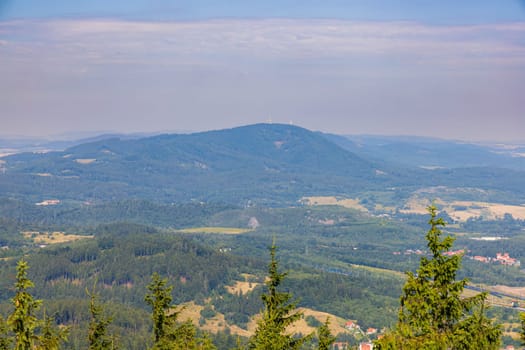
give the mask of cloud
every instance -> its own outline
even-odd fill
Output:
[[[514,64],[525,57],[525,45],[517,39],[525,36],[525,23],[494,25],[464,26],[431,26],[408,22],[359,22],[328,20],[302,20],[268,19],[264,20],[217,20],[189,22],[133,22],[113,20],[70,20],[9,23],[0,28],[0,32],[22,33],[23,39],[20,45],[33,41],[35,50],[43,54],[43,58],[52,56],[75,60],[81,58],[92,63],[119,63],[130,62],[148,64],[177,64],[192,61],[202,62],[240,60],[259,62],[281,60],[320,61],[332,59],[350,59],[363,57],[380,58],[386,57],[401,58],[407,62],[456,65],[483,64]],[[46,43],[49,47],[38,47],[38,43]]]
[[[447,132],[457,132],[453,137],[487,137],[496,130],[504,137],[525,134],[525,122],[519,119],[525,108],[521,93],[525,88],[525,22],[459,26],[429,25],[413,22],[363,22],[338,20],[236,19],[177,22],[150,22],[98,19],[66,20],[0,21],[0,115],[18,115],[10,121],[12,129],[33,125],[48,129],[83,127],[98,123],[93,129],[117,128],[124,125],[135,130],[175,128],[197,129],[205,125],[216,128],[283,117],[285,122],[291,119],[306,127],[351,132],[427,133],[436,119],[444,124],[460,126]],[[50,121],[45,125],[33,121],[42,114]],[[484,130],[461,126],[483,124]],[[149,123],[141,121],[148,114]]]

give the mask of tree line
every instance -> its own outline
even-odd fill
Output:
[[[11,300],[13,309],[6,319],[0,316],[0,350],[60,350],[61,344],[68,341],[69,326],[55,324],[54,318],[42,310],[42,300],[35,299],[29,291],[34,285],[27,275],[29,264],[23,259],[18,261],[14,296]],[[254,336],[244,345],[239,337],[236,349],[298,349],[307,341],[311,340],[314,334],[302,337],[286,333],[286,328],[301,317],[301,313],[295,311],[296,303],[291,300],[293,294],[279,291],[278,288],[286,274],[278,272],[278,264],[275,256],[276,246],[272,245],[268,280],[266,284],[268,292],[262,295],[264,310]],[[217,350],[208,333],[198,331],[191,321],[180,322],[179,317],[182,308],[172,304],[173,300],[172,293],[173,287],[168,284],[168,279],[154,273],[147,287],[148,291],[143,301],[151,308],[152,340],[151,350],[186,349]],[[86,335],[89,350],[112,350],[119,349],[119,335],[111,334],[109,327],[113,319],[105,312],[94,285],[93,290],[85,290],[90,299],[90,320]],[[328,331],[329,319],[319,327],[318,334],[319,349],[327,349],[336,338]]]
[[[422,257],[416,273],[408,272],[401,297],[397,323],[374,343],[378,349],[427,349],[432,350],[459,349],[498,349],[502,333],[501,327],[486,316],[486,294],[482,293],[469,297],[461,296],[468,279],[457,280],[456,276],[461,264],[461,256],[443,254],[452,249],[454,238],[442,234],[441,228],[445,226],[445,221],[437,216],[437,207],[429,206],[430,228],[426,236],[427,245],[431,253],[431,257]],[[336,338],[329,332],[329,318],[317,328],[317,332],[307,335],[291,334],[286,330],[302,317],[292,293],[282,291],[282,283],[288,274],[279,272],[275,241],[270,248],[270,260],[265,291],[261,294],[262,308],[255,333],[245,342],[239,340],[235,349],[266,350],[296,349],[311,348],[313,343],[317,349],[329,349]],[[12,300],[12,310],[6,319],[0,317],[0,350],[58,350],[63,342],[67,341],[68,327],[54,324],[53,318],[46,315],[45,308],[38,318],[36,312],[42,308],[42,301],[34,299],[29,290],[34,285],[27,275],[28,263],[21,259],[17,266],[15,294]],[[182,308],[173,305],[172,286],[168,285],[168,280],[153,272],[144,300],[151,310],[151,350],[186,349],[216,349],[208,333],[199,332],[190,321],[180,322],[179,317]],[[90,321],[87,336],[90,350],[119,349],[118,336],[108,332],[112,317],[106,316],[94,287],[86,293],[90,298]],[[525,328],[525,316],[521,318]],[[525,330],[521,335],[525,342]]]

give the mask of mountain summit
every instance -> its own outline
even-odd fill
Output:
[[[0,194],[14,195],[11,182],[16,178],[18,184],[27,190],[31,183],[38,183],[45,196],[82,200],[91,199],[110,199],[130,196],[168,200],[209,200],[240,201],[251,200],[269,202],[286,200],[295,201],[304,195],[339,193],[345,188],[351,193],[357,186],[368,185],[378,176],[372,164],[335,144],[322,135],[296,126],[277,124],[258,124],[234,128],[190,134],[168,134],[139,139],[126,139],[112,138],[79,145],[63,151],[44,154],[20,154],[5,158],[5,168],[4,181],[0,181]],[[21,182],[22,177],[29,181]]]

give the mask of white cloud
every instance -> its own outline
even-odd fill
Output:
[[[513,24],[443,27],[401,22],[352,22],[332,20],[300,20],[270,19],[266,20],[215,20],[200,22],[136,22],[101,20],[71,20],[35,22],[19,22],[6,25],[11,34],[21,33],[24,40],[17,45],[24,46],[33,40],[35,51],[46,57],[62,57],[66,60],[84,58],[87,62],[100,63],[117,63],[125,61],[148,64],[169,63],[176,64],[194,60],[200,62],[219,60],[243,59],[254,61],[295,59],[300,60],[349,59],[363,57],[401,57],[407,61],[430,62],[475,64],[480,63],[514,64],[518,59],[525,58],[525,46],[516,37],[525,37],[525,24],[517,23]],[[47,47],[39,47],[38,43],[47,43]]]
[[[102,123],[94,129],[116,128],[124,123],[116,116],[127,115],[126,127],[160,129],[173,128],[196,129],[205,124],[215,128],[266,120],[270,114],[276,121],[279,114],[287,121],[292,118],[300,125],[321,129],[333,124],[333,130],[348,132],[381,132],[388,127],[395,133],[428,131],[429,120],[440,120],[449,125],[470,125],[482,118],[485,135],[475,128],[456,128],[454,137],[473,135],[485,138],[494,130],[521,135],[525,134],[525,121],[520,121],[525,107],[521,94],[525,86],[525,23],[458,26],[433,26],[410,22],[357,22],[337,20],[301,20],[279,19],[253,20],[219,20],[184,22],[138,22],[115,20],[86,19],[0,22],[0,116],[17,115],[10,123],[17,129],[31,124],[40,129],[84,127],[90,123]],[[44,113],[50,122],[45,125],[30,122]],[[141,115],[150,115],[148,123],[141,122]],[[347,115],[357,119],[347,120]]]

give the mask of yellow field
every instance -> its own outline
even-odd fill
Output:
[[[226,286],[226,290],[231,294],[238,294],[240,291],[243,295],[251,291],[261,284],[262,283],[255,282],[254,279],[256,276],[249,274],[241,274],[241,275],[244,279],[244,281],[236,281],[236,283],[232,286]]]
[[[513,307],[513,302],[524,296],[523,292],[525,291],[525,287],[512,287],[500,285],[493,286],[481,285],[474,285],[477,287],[482,287],[484,291],[499,292],[505,294],[509,296],[502,296],[488,295],[486,300],[488,305],[509,308]],[[462,295],[466,297],[470,297],[479,294],[479,292],[468,289],[465,289],[462,294]],[[524,303],[522,300],[520,303],[522,308]]]
[[[305,204],[310,206],[321,205],[336,205],[344,207],[358,210],[366,212],[369,210],[361,205],[359,199],[350,199],[352,198],[344,199],[339,199],[333,196],[318,196],[316,197],[302,197],[300,201]]]
[[[231,294],[237,295],[240,291],[243,295],[251,291],[261,284],[261,283],[254,282],[240,281],[236,281],[235,285],[233,286],[226,286],[226,290]]]
[[[431,200],[425,198],[421,198],[417,196],[413,196],[408,199],[403,208],[402,207],[400,211],[401,213],[410,214],[428,214],[427,207],[432,204]],[[440,203],[435,203],[438,204],[442,204]]]
[[[198,227],[194,228],[191,228],[176,230],[176,232],[187,233],[202,233],[219,234],[223,234],[236,235],[245,233],[253,231],[252,229],[237,228],[223,227]]]
[[[496,286],[492,286],[488,287],[490,290],[503,293],[509,295],[513,295],[517,297],[525,297],[525,287],[513,287],[502,285],[494,285]]]
[[[247,337],[251,336],[254,332],[252,331],[245,330],[233,325],[229,325],[226,321],[223,314],[217,313],[213,318],[207,319],[205,324],[203,326],[199,326],[200,313],[203,309],[203,306],[197,305],[193,302],[182,305],[183,308],[178,317],[178,320],[182,322],[189,320],[196,326],[203,330],[213,333],[216,333],[220,331],[224,331],[228,327],[230,330],[231,334]]]
[[[525,206],[520,205],[509,205],[497,203],[470,201],[456,201],[446,202],[438,198],[436,198],[435,202],[438,206],[455,220],[460,222],[464,222],[471,218],[479,217],[481,216],[488,220],[494,220],[503,218],[505,214],[510,214],[516,219],[525,219]],[[400,211],[403,213],[426,214],[427,212],[426,208],[432,203],[429,199],[415,195],[408,200]]]
[[[229,327],[231,334],[247,337],[253,335],[257,326],[257,317],[249,322],[246,330],[233,325],[229,325],[226,321],[223,314],[217,313],[213,318],[207,319],[203,326],[199,326],[200,313],[204,307],[191,302],[183,305],[178,310],[182,310],[177,319],[182,322],[189,320],[196,326],[208,332],[215,333],[222,331]],[[328,316],[330,319],[330,329],[332,334],[345,333],[349,332],[344,327],[346,320],[328,313],[321,312],[306,308],[299,308],[298,311],[303,313],[304,317],[287,330],[291,333],[301,333],[305,335],[316,331],[316,328],[308,326],[305,320],[306,316],[312,316],[324,324]]]
[[[329,316],[330,320],[330,326],[329,326],[331,333],[335,335],[341,333],[348,333],[349,331],[344,328],[344,326],[347,320],[341,318],[328,313],[316,311],[311,309],[305,308],[299,308],[298,310],[304,314],[303,318],[292,325],[288,331],[291,333],[301,333],[305,335],[315,332],[316,328],[311,327],[307,325],[305,318],[308,316],[312,316],[316,318],[320,322],[324,323]]]
[[[40,244],[54,244],[70,242],[85,239],[93,238],[93,236],[79,235],[69,234],[62,232],[36,232],[29,231],[25,232],[22,232],[22,234],[26,239],[30,240],[35,243]]]

